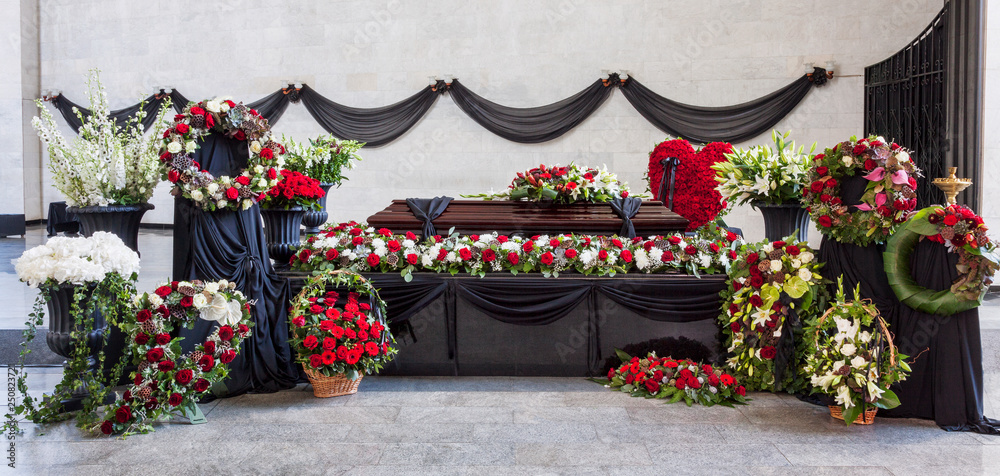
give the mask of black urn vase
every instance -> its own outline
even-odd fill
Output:
[[[765,227],[765,236],[767,240],[774,241],[781,240],[797,231],[797,241],[808,241],[809,214],[805,208],[798,204],[766,204],[755,201],[752,205],[762,213]]]
[[[317,234],[322,226],[329,219],[329,214],[326,210],[326,205],[329,189],[335,184],[329,183],[321,183],[320,186],[324,192],[324,196],[316,201],[320,207],[316,210],[306,211],[303,216],[302,223],[305,227],[305,231],[307,235]]]
[[[287,267],[292,256],[300,243],[300,229],[302,222],[302,218],[306,211],[300,207],[296,207],[289,209],[276,209],[260,208],[265,227],[265,234],[269,255],[278,267]]]
[[[80,332],[84,330],[83,326],[77,326],[76,317],[73,313],[74,293],[81,286],[65,283],[57,287],[41,290],[49,296],[48,307],[49,328],[46,337],[47,346],[56,354],[67,359],[71,359],[76,348],[77,340],[73,335],[75,331]],[[88,367],[91,372],[96,371],[96,355],[102,348],[104,335],[107,330],[104,318],[100,311],[95,309],[91,315],[84,318],[92,321],[92,328],[86,335],[86,343],[88,351]],[[75,411],[82,408],[82,400],[89,394],[81,384],[73,390],[71,398],[62,402],[64,411]],[[95,291],[96,285],[91,285],[83,290],[84,295],[78,304],[81,311],[85,310]],[[68,361],[63,364],[68,369]]]
[[[154,208],[153,204],[143,203],[144,204],[130,205],[92,206],[84,207],[68,207],[67,212],[76,214],[80,222],[82,234],[88,237],[99,230],[115,234],[131,249],[138,252],[138,231],[143,215],[149,210]]]

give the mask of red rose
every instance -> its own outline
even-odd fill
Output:
[[[173,291],[174,290],[170,287],[172,286],[164,285],[156,289],[155,294],[162,298],[165,298],[170,295]]]
[[[751,276],[750,283],[752,287],[756,288],[760,288],[764,283],[763,277],[759,275],[753,275],[755,276]]]
[[[168,171],[168,179],[171,183],[175,183],[179,180],[180,176],[180,175],[176,170],[172,169]]]
[[[102,433],[106,435],[110,435],[113,431],[113,425],[111,421],[106,420],[102,423],[100,428]]]
[[[817,221],[820,226],[827,227],[832,227],[833,223],[832,224],[832,219],[831,217],[827,215],[823,215],[818,218]]]
[[[733,291],[739,291],[743,286],[744,285],[737,281],[733,281],[732,284]]]
[[[239,197],[239,193],[237,189],[234,187],[229,187],[226,191],[226,197],[230,200],[235,200]]]
[[[908,184],[912,190],[913,189],[916,190],[917,186],[916,178],[910,177],[908,179]]]
[[[730,328],[733,333],[737,333],[741,331],[742,327],[742,325],[738,322],[734,322],[730,324]]]
[[[470,251],[467,247],[464,247],[460,249],[458,253],[462,260],[470,260],[472,257],[471,249]]]
[[[762,299],[759,295],[755,294],[751,296],[749,300],[750,304],[756,308],[760,308],[764,303]]]
[[[670,251],[665,251],[661,256],[661,262],[667,263],[673,261],[675,258],[672,252]]]
[[[692,245],[688,245],[685,249],[685,253],[689,255],[693,255],[697,254],[698,250],[697,246]]]
[[[249,177],[243,175],[239,175],[235,180],[235,182],[239,183],[241,185],[245,186],[249,185],[250,181]]]
[[[189,132],[191,128],[186,124],[183,123],[175,125],[175,129],[176,131],[181,134],[185,134]]]
[[[213,356],[209,355],[204,355],[199,360],[198,364],[201,369],[201,371],[206,373],[211,371],[215,365],[215,361]]]
[[[179,303],[182,307],[188,308],[192,306],[193,304],[193,298],[190,296],[185,296],[183,297],[182,297]]]
[[[273,151],[269,148],[264,148],[259,152],[260,157],[266,160],[268,160],[273,159],[274,155]]]
[[[359,236],[362,234],[362,230],[359,228],[355,227],[350,230],[349,233],[352,236]]]
[[[623,245],[621,241],[617,238],[613,238],[612,240],[612,244],[616,247],[620,249],[623,248]]]
[[[598,258],[603,261],[607,259],[608,257],[608,253],[606,250],[602,249],[601,249],[598,254]]]
[[[446,259],[448,252],[446,249],[440,249],[438,253],[437,260],[439,261],[443,261]]]
[[[124,405],[118,408],[115,413],[115,418],[118,423],[124,423],[128,421],[132,418],[132,413],[130,408],[128,405]]]
[[[646,388],[649,393],[653,394],[657,393],[660,389],[660,383],[652,379],[647,379],[644,383]]]
[[[867,150],[867,146],[859,142],[857,145],[855,145],[852,151],[855,156],[859,155],[866,151]]]
[[[162,361],[156,366],[160,372],[168,372],[175,369],[175,363],[172,361]]]
[[[884,217],[887,217],[893,214],[893,212],[891,208],[887,206],[883,205],[879,206],[876,210],[878,214]]]
[[[560,245],[560,243],[558,239],[554,238],[552,240],[551,238],[549,243],[551,247],[556,248]]]
[[[267,172],[267,176],[268,180],[273,180],[277,178],[277,173],[276,169],[272,168],[270,168]]]
[[[828,174],[828,168],[824,166],[821,166],[816,168],[816,173],[821,176],[824,176]]]
[[[553,262],[554,258],[551,252],[546,252],[540,256],[540,262],[546,265],[551,265]]]
[[[169,398],[168,400],[168,404],[175,407],[179,405],[183,402],[183,397],[181,394],[177,393],[172,393]]]
[[[519,255],[515,252],[509,252],[507,256],[508,261],[513,265],[517,265],[519,261]]]
[[[522,250],[526,253],[528,253],[532,251],[534,247],[534,245],[533,241],[526,241],[522,246]]]
[[[151,312],[147,309],[141,309],[136,315],[136,321],[140,323],[148,321],[152,316]]]
[[[224,341],[230,341],[234,336],[234,332],[231,326],[226,325],[220,327],[218,334],[220,339]]]
[[[223,352],[220,356],[219,360],[223,363],[227,364],[233,361],[237,355],[235,350],[230,349]]]
[[[210,384],[208,380],[201,378],[199,378],[195,383],[193,387],[195,391],[200,393],[205,391],[209,388]]]
[[[327,337],[323,339],[322,347],[326,350],[332,350],[336,348],[337,346],[337,339],[329,337]]]
[[[953,226],[957,224],[958,222],[958,218],[954,215],[948,214],[950,215],[945,216],[943,220],[943,223],[947,226]]]
[[[576,250],[574,249],[567,249],[565,252],[565,257],[569,259],[571,259],[575,258],[578,254]]]
[[[303,262],[308,262],[308,261],[311,256],[311,250],[307,249],[303,249],[299,252],[298,256],[299,260]]]
[[[720,386],[719,385],[720,381],[718,376],[714,375],[715,374],[710,374],[708,377],[709,384],[714,387]]]
[[[746,394],[746,392],[745,387],[741,386],[739,386],[736,391],[737,394],[741,396],[745,396]]]
[[[668,241],[673,245],[677,245],[681,242],[681,238],[675,235],[671,235],[673,236],[668,237]]]
[[[823,182],[819,181],[814,181],[810,186],[811,191],[814,193],[819,193],[822,191],[823,187]]]
[[[380,261],[380,257],[374,253],[370,253],[366,259],[368,265],[373,268],[379,265]]]
[[[825,184],[826,189],[827,188],[831,188],[835,187],[839,184],[838,183],[836,179],[830,178],[832,179],[827,180]]]
[[[204,349],[204,352],[210,354],[214,354],[216,349],[216,346],[214,341],[208,341],[203,344]]]
[[[876,161],[872,159],[868,159],[864,162],[863,166],[866,171],[871,171],[875,169],[877,165]]]
[[[495,261],[496,257],[496,253],[491,249],[488,248],[483,250],[482,257],[484,262],[491,262]],[[413,255],[414,257],[417,255]]]
[[[621,259],[627,263],[631,263],[633,259],[633,256],[630,250],[626,249],[623,249],[621,253]]]
[[[186,385],[190,383],[193,378],[193,371],[190,369],[182,369],[175,374],[175,379],[178,383],[182,385]]]
[[[155,347],[147,351],[146,356],[147,361],[151,363],[155,363],[160,361],[164,358],[164,353],[162,349],[158,347]]]
[[[190,114],[193,115],[207,115],[206,111],[202,108],[198,106],[193,106],[190,110]]]
[[[246,140],[246,136],[245,132],[241,129],[239,129],[233,134],[233,138],[239,141],[244,141]]]
[[[310,335],[305,337],[303,341],[303,346],[311,350],[318,346],[319,342],[317,338],[312,335]]]
[[[395,253],[401,249],[401,247],[400,243],[396,240],[389,240],[387,243],[387,249],[391,252]]]
[[[748,255],[746,260],[748,264],[754,264],[758,261],[759,257],[758,253],[754,252]]]
[[[800,254],[800,250],[797,246],[793,245],[789,245],[785,247],[786,254],[787,253],[792,256],[796,256]]]
[[[326,252],[325,256],[328,261],[331,261],[335,259],[339,256],[339,251],[335,249],[331,249]]]
[[[776,348],[772,346],[766,346],[761,348],[760,354],[763,359],[771,360],[775,358],[777,353]]]

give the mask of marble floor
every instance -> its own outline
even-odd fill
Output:
[[[27,423],[13,441],[16,467],[10,474],[300,474],[502,474],[829,474],[844,475],[867,474],[1000,474],[1000,437],[944,432],[928,421],[878,418],[875,425],[846,427],[830,418],[826,409],[801,402],[792,396],[757,393],[750,404],[736,409],[693,407],[632,398],[579,378],[446,378],[366,377],[356,395],[317,400],[307,385],[275,394],[239,396],[202,405],[209,423],[195,426],[181,420],[157,424],[155,433],[118,440],[86,435],[67,422],[42,428]],[[0,307],[0,329],[19,329],[35,295],[16,279],[8,260],[44,239],[44,230],[32,229],[25,239],[0,239],[0,284],[4,305]],[[982,309],[987,416],[1000,416],[1000,299],[991,299]],[[139,240],[144,259],[139,288],[148,289],[169,275],[170,233],[143,231]],[[59,367],[28,368],[30,393],[38,395],[60,379]]]

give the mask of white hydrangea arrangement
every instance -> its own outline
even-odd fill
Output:
[[[170,106],[168,99],[162,106],[148,135],[141,121],[145,118],[144,103],[140,104],[137,115],[130,118],[121,126],[111,118],[107,95],[99,77],[99,70],[93,69],[86,82],[91,114],[85,116],[78,108],[73,109],[82,123],[77,139],[70,142],[63,136],[54,118],[41,100],[35,100],[40,112],[32,121],[33,127],[47,147],[49,158],[49,169],[52,173],[54,185],[65,197],[68,205],[77,207],[139,204],[147,203],[160,179],[158,152],[160,137],[168,125],[162,120]]]
[[[140,267],[138,254],[126,246],[118,236],[105,232],[96,232],[90,237],[54,237],[44,244],[27,250],[17,259],[13,261],[18,278],[33,288],[41,286],[53,286],[65,283],[80,285],[102,281],[108,273],[114,273],[126,277],[138,272]]]

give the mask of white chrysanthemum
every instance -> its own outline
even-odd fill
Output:
[[[711,264],[711,256],[710,256],[706,254],[701,254],[699,258],[700,265],[703,267],[709,267]]]
[[[637,267],[641,270],[647,270],[650,264],[647,254],[644,249],[640,248],[635,251],[634,256],[635,263]]]
[[[508,252],[515,251],[519,250],[520,248],[519,244],[517,242],[513,241],[507,241],[500,246],[501,249]]]
[[[407,249],[411,249],[415,247],[415,243],[414,241],[409,239],[406,239],[402,241],[401,245],[402,247]]]
[[[650,260],[656,263],[660,263],[663,255],[663,250],[658,248],[654,247],[649,250],[649,256]]]

